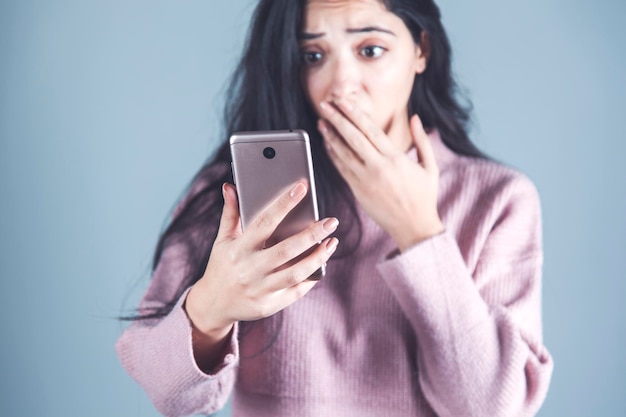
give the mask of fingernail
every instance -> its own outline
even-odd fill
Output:
[[[332,152],[332,148],[328,140],[324,140],[323,143],[323,144],[325,148],[328,153]]]
[[[320,107],[324,110],[328,112],[332,112],[333,110],[331,105],[325,101],[323,101],[320,103]]]
[[[336,249],[338,245],[338,239],[333,237],[326,243],[326,251],[329,253],[333,253]]]
[[[318,122],[318,129],[322,132],[320,133],[326,134],[328,131],[328,129],[324,121],[320,119]]]
[[[299,183],[294,186],[290,192],[290,197],[295,198],[297,198],[303,196],[306,192],[306,187],[301,183]]]
[[[337,229],[337,227],[339,223],[337,219],[335,218],[329,218],[323,222],[323,227],[325,231],[330,233]]]

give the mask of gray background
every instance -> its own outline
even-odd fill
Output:
[[[0,7],[0,290],[0,416],[156,416],[156,412],[142,391],[123,371],[112,348],[123,326],[113,318],[125,308],[132,308],[147,285],[153,245],[174,202],[221,135],[216,122],[221,106],[224,83],[238,56],[251,9],[251,1],[71,1],[2,0]],[[626,416],[626,397],[620,385],[626,372],[624,312],[626,224],[623,112],[626,96],[624,52],[626,3],[622,1],[529,0],[522,2],[479,0],[470,2],[446,0],[440,2],[455,53],[455,71],[475,103],[475,142],[488,153],[529,174],[542,194],[545,239],[544,310],[545,341],[557,363],[549,395],[539,416]]]

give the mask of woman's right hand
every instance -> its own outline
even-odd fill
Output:
[[[316,281],[306,280],[327,261],[336,249],[339,240],[327,237],[337,229],[338,221],[334,218],[322,219],[303,231],[271,247],[264,249],[264,244],[285,217],[305,196],[307,189],[305,183],[299,182],[270,203],[242,233],[236,191],[232,185],[223,184],[224,205],[219,228],[205,272],[188,293],[185,308],[194,328],[196,338],[202,337],[208,346],[226,338],[235,322],[256,320],[270,316],[300,299],[315,285]],[[295,258],[322,241],[320,245],[306,256],[294,262]]]

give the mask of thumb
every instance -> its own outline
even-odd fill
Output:
[[[217,236],[215,241],[220,241],[226,239],[232,239],[241,235],[242,233],[240,217],[236,192],[234,186],[225,182],[222,187],[222,191],[224,199],[224,204]]]
[[[414,114],[410,120],[410,125],[411,131],[418,155],[418,162],[423,166],[425,170],[429,171],[433,169],[437,169],[437,165],[434,153],[428,136],[423,127],[421,120],[417,114]]]

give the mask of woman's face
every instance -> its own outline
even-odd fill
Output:
[[[402,20],[391,12],[378,0],[308,0],[306,8],[300,43],[304,66],[303,80],[305,89],[319,116],[321,102],[345,98],[351,101],[371,117],[373,121],[389,135],[391,140],[400,145],[408,139],[403,135],[408,134],[407,106],[416,73],[422,73],[426,67],[426,56],[414,42],[410,32]]]

